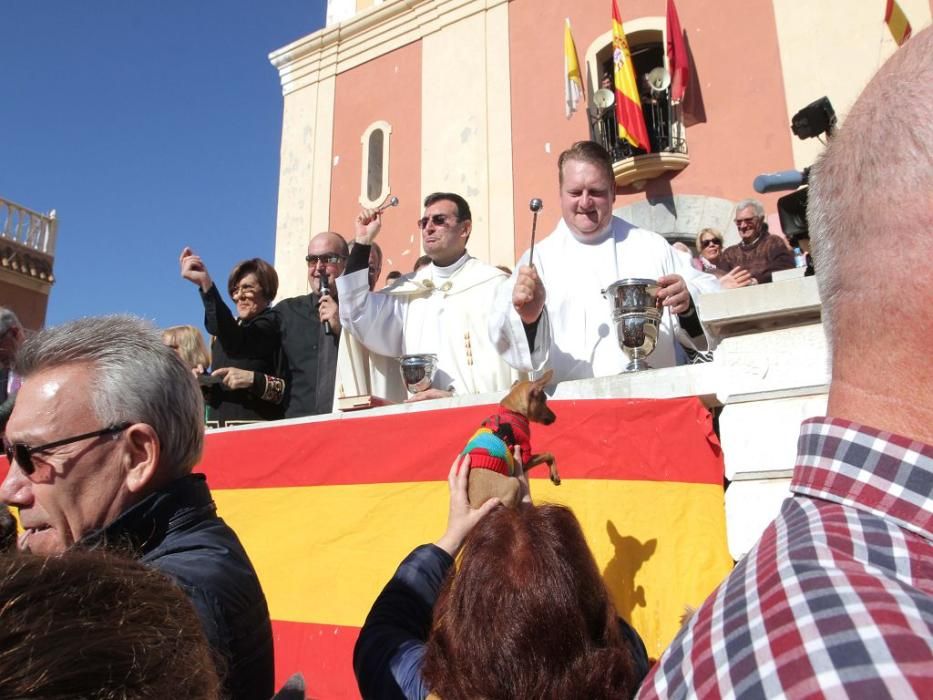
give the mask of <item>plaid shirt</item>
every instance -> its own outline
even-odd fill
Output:
[[[798,445],[799,455],[791,489],[795,496],[786,500],[777,519],[766,529],[761,539],[683,628],[646,679],[637,698],[740,697],[928,698],[933,697],[933,446],[838,419],[820,418],[804,421]]]

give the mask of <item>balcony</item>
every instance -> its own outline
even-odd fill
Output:
[[[32,210],[4,199],[0,197],[0,272],[8,272],[15,273],[14,277],[20,278],[24,276],[44,287],[55,283],[52,271],[57,232],[57,220],[54,210],[47,215]]]

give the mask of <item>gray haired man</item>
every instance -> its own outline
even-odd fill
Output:
[[[744,199],[736,205],[735,223],[741,239],[739,243],[724,249],[717,263],[717,267],[727,273],[736,268],[742,268],[748,271],[756,284],[772,282],[772,272],[793,268],[795,264],[794,257],[786,242],[782,237],[769,233],[763,205],[756,199]]]
[[[203,451],[203,399],[192,375],[149,323],[128,316],[82,319],[41,331],[23,344],[14,364],[23,381],[3,442],[10,466],[0,489],[0,501],[18,509],[23,532],[18,539],[19,548],[48,556],[75,546],[108,546],[127,551],[176,580],[195,605],[209,641],[226,662],[226,691],[234,698],[270,698],[273,693],[273,656],[271,626],[265,598],[255,572],[235,533],[219,518],[203,475],[190,473]]]

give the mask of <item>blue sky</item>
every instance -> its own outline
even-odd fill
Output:
[[[129,312],[151,319],[160,326],[189,323],[202,328],[203,312],[195,287],[179,277],[177,256],[186,243],[202,254],[223,291],[228,270],[240,259],[258,256],[273,261],[282,103],[278,74],[266,58],[270,52],[323,26],[326,0],[5,0],[0,7],[0,178],[0,196],[41,212],[57,209],[60,224],[47,325],[88,315]]]

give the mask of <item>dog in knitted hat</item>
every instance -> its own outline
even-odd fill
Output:
[[[517,477],[521,471],[526,472],[538,464],[548,463],[551,481],[557,486],[561,483],[555,464],[555,457],[550,453],[533,454],[530,441],[530,421],[548,425],[553,423],[557,416],[546,406],[547,397],[543,390],[552,377],[552,370],[548,370],[539,380],[516,382],[500,404],[496,413],[486,418],[460,454],[470,456],[470,468],[468,496],[472,508],[479,508],[488,498],[497,497],[509,507],[517,504],[521,495],[521,485]],[[523,464],[517,466],[514,454],[517,445]]]

